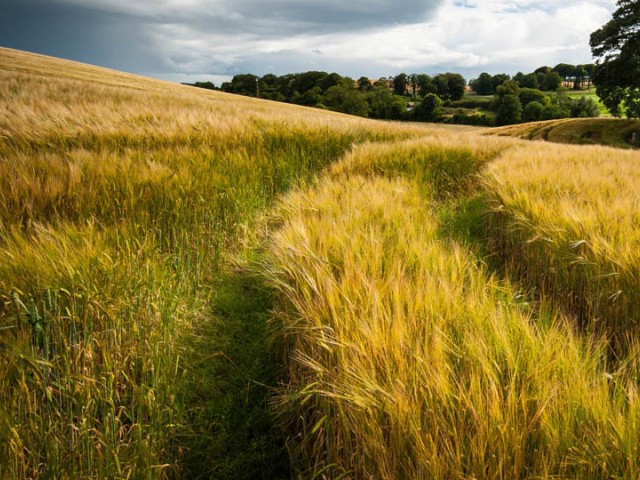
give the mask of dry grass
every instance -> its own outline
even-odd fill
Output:
[[[227,268],[231,257],[248,260],[255,237],[266,236],[267,255],[255,268],[280,294],[272,332],[284,345],[289,378],[277,405],[303,476],[373,478],[636,478],[640,476],[638,379],[640,350],[635,339],[639,295],[637,154],[599,147],[571,147],[476,135],[473,130],[373,122],[348,116],[205,91],[0,48],[0,354],[0,478],[178,478],[265,475],[262,439],[239,435],[249,446],[230,443],[222,448],[239,452],[228,466],[214,450],[227,440],[214,406],[221,403],[231,416],[240,417],[259,380],[245,373],[263,360],[261,349],[271,294],[251,275],[244,277]],[[258,218],[282,193],[294,189],[279,201],[264,236]],[[505,273],[539,295],[532,299],[496,273]],[[491,273],[484,264],[483,251],[501,268]],[[609,338],[624,346],[611,355]],[[325,175],[314,181],[315,174],[331,164]],[[545,304],[564,306],[561,315]]]
[[[386,171],[394,148],[388,146],[383,154],[364,145],[335,167],[340,173],[320,181],[315,187],[287,195],[279,206],[274,221],[281,226],[271,240],[266,270],[269,280],[281,292],[283,309],[277,318],[281,334],[287,341],[291,381],[282,395],[280,409],[301,436],[297,446],[309,469],[305,475],[357,478],[635,478],[640,472],[637,454],[639,414],[635,362],[609,372],[603,343],[594,343],[574,333],[566,321],[543,310],[534,314],[523,296],[507,284],[491,277],[473,254],[458,243],[441,237],[429,183],[418,181],[410,170],[406,179],[362,176],[363,166]],[[397,148],[398,159],[409,149],[426,169],[434,147],[408,142]]]
[[[588,329],[620,336],[637,333],[640,308],[640,230],[640,175],[638,171],[639,154],[600,147],[574,147],[551,145],[538,145],[535,149],[519,148],[509,151],[487,168],[484,178],[494,212],[490,226],[491,247],[513,273],[519,276],[529,285],[536,285],[582,319]]]
[[[195,436],[216,435],[209,403],[221,402],[215,398],[196,398],[202,405],[186,405],[192,391],[223,392],[219,378],[194,378],[192,359],[211,359],[223,343],[216,332],[202,332],[201,325],[216,325],[208,320],[227,257],[243,249],[254,218],[279,194],[338,158],[352,143],[417,136],[426,132],[423,127],[375,123],[339,115],[201,90],[0,48],[0,311],[0,478],[147,478],[191,476],[191,471],[212,472],[220,469],[217,458],[201,458],[202,466],[186,465]]]

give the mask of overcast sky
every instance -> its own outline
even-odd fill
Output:
[[[459,72],[469,79],[484,71],[495,73],[529,72],[542,65],[592,63],[588,35],[607,21],[615,8],[615,0],[390,0],[0,0],[0,45],[89,63],[175,81],[211,80],[217,83],[238,73],[279,74],[316,70],[333,71],[348,76],[377,78],[402,72],[417,73]]]

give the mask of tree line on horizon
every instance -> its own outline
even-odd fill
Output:
[[[432,77],[426,74],[401,74],[372,81],[366,77],[361,77],[356,81],[338,74],[314,71],[279,76],[268,74],[261,77],[250,74],[235,75],[230,82],[224,82],[220,89],[227,92],[325,109],[372,118],[421,121],[444,121],[485,125],[502,125],[524,121],[599,115],[600,109],[596,102],[584,96],[576,100],[563,94],[567,86],[579,90],[595,85],[597,95],[611,114],[617,117],[640,118],[640,3],[636,0],[618,0],[616,9],[610,21],[591,34],[589,43],[596,63],[576,65],[561,63],[554,67],[542,66],[530,73],[519,72],[515,75],[482,73],[468,84],[479,97],[475,100],[464,99],[466,83],[461,75],[454,73],[439,74]],[[193,86],[210,89],[218,89],[212,82],[196,82]]]
[[[576,90],[590,89],[592,85],[592,78],[596,64],[587,64],[575,65],[563,63],[559,63],[555,67],[543,66],[536,69],[530,73],[517,72],[513,77],[505,73],[492,75],[486,72],[481,73],[478,77],[469,82],[470,87],[479,95],[494,95],[498,87],[507,80],[515,80],[523,88],[530,88],[545,91],[556,91],[561,87],[570,88]]]
[[[417,120],[425,119],[415,102],[433,94],[444,102],[460,100],[464,96],[466,85],[465,77],[456,73],[445,73],[432,76],[424,74],[411,74],[401,73],[395,76],[381,78],[372,80],[362,75],[357,81],[347,76],[319,71],[280,75],[268,74],[261,77],[250,74],[235,75],[230,82],[223,83],[220,89],[225,92],[257,97],[265,99],[331,110],[354,115],[380,119],[406,120],[413,116]]]
[[[393,120],[457,123],[492,126],[538,120],[572,117],[587,117],[599,115],[599,106],[589,98],[573,99],[561,93],[569,82],[578,89],[591,84],[590,77],[594,65],[579,65],[560,64],[555,67],[541,67],[528,74],[519,72],[513,77],[504,73],[492,75],[484,72],[467,84],[478,95],[466,97],[467,83],[462,75],[449,72],[435,75],[402,73],[373,80],[363,76],[356,80],[334,72],[312,71],[282,75],[267,74],[261,77],[253,74],[237,74],[228,82],[224,82],[219,89],[225,92],[335,111],[369,118]],[[211,82],[196,82],[194,86],[217,89]]]

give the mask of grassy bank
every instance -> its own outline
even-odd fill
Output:
[[[640,121],[629,119],[598,118],[596,119],[563,119],[528,123],[496,128],[486,132],[495,135],[508,136],[532,140],[543,140],[556,143],[590,145],[604,145],[619,148],[631,149],[640,146]]]

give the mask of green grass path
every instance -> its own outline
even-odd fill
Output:
[[[192,356],[187,363],[192,366],[188,376],[185,402],[192,430],[184,439],[185,478],[264,479],[290,478],[289,457],[285,445],[285,436],[276,424],[269,404],[281,372],[269,340],[268,321],[272,305],[271,293],[257,276],[247,269],[235,268],[228,271],[217,283],[210,315],[201,325],[197,336],[193,337]]]

